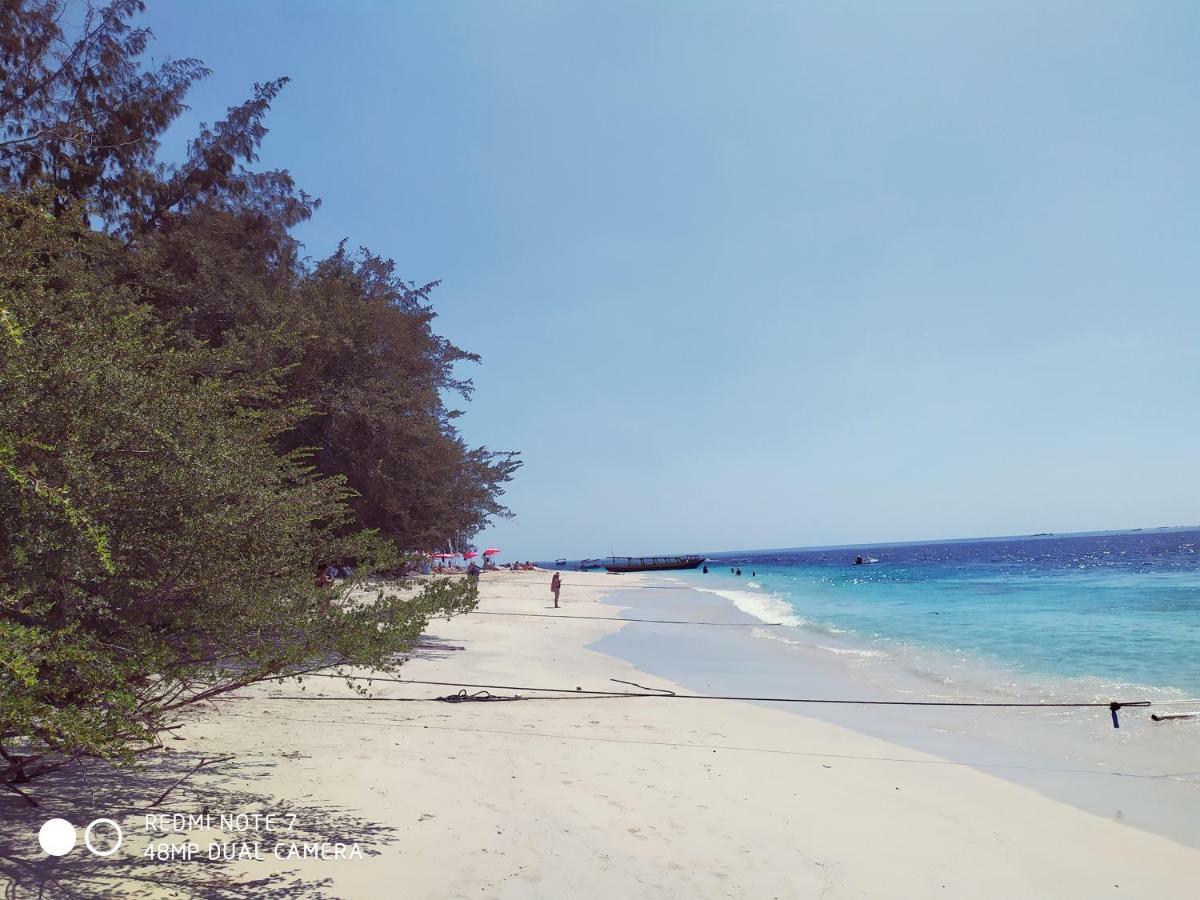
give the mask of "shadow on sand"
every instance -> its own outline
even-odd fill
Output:
[[[46,776],[27,788],[40,804],[36,809],[14,794],[0,793],[0,896],[7,900],[30,898],[128,898],[152,896],[187,898],[254,898],[258,900],[327,897],[331,878],[304,878],[295,872],[295,860],[275,858],[272,851],[277,841],[285,845],[358,845],[363,856],[376,856],[395,835],[395,830],[329,805],[296,806],[241,787],[266,776],[273,762],[231,760],[205,766],[191,774],[201,759],[199,753],[167,752],[131,771],[89,761]],[[83,831],[91,821],[103,817],[118,821],[125,835],[124,844],[110,857],[95,856],[84,846]],[[51,858],[39,847],[38,832],[46,819],[65,818],[75,826],[79,840],[70,854]],[[255,864],[267,875],[246,876],[246,862],[209,859],[209,845],[260,841],[265,862]],[[211,814],[214,828],[178,833],[170,828],[146,831],[147,814]],[[278,832],[220,830],[220,814],[273,815]],[[156,859],[143,854],[151,841],[160,844],[189,839],[201,848],[191,859]],[[102,850],[111,845],[111,829],[98,826],[93,843]],[[169,789],[166,799],[152,806]],[[330,866],[348,863],[317,863]]]

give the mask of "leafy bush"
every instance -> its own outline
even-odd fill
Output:
[[[498,498],[519,464],[516,455],[467,446],[444,399],[471,391],[454,366],[478,359],[434,333],[430,289],[403,281],[390,262],[363,250],[308,264],[289,230],[318,207],[283,171],[252,171],[271,101],[287,78],[255,85],[252,98],[200,132],[180,163],[157,161],[158,139],[183,110],[188,88],[209,71],[197,60],[177,60],[146,70],[141,57],[152,36],[131,24],[141,0],[82,5],[82,25],[65,35],[63,0],[15,0],[0,5],[0,619],[0,783],[13,786],[83,754],[125,760],[153,743],[180,708],[254,682],[347,663],[390,670],[432,617],[469,610],[476,600],[472,583],[443,580],[408,595],[365,598],[315,584],[316,562],[354,558],[360,573],[396,567],[407,551],[467,541],[492,517],[508,515]]]

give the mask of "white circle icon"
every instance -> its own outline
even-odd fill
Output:
[[[39,843],[44,852],[51,856],[63,856],[70,852],[75,845],[77,838],[76,830],[70,822],[61,818],[55,818],[47,821],[43,824],[38,834]]]
[[[84,841],[89,851],[95,855],[104,857],[109,856],[117,852],[123,843],[123,833],[120,827],[114,820],[107,818],[98,818],[90,823],[85,830]],[[107,849],[99,849],[92,843],[93,829],[102,824],[108,825],[115,833],[115,843]],[[72,844],[74,838],[72,829]]]

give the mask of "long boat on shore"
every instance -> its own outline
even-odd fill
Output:
[[[632,572],[695,569],[703,562],[704,557],[698,556],[621,557],[608,557],[605,567],[611,573],[627,573]]]

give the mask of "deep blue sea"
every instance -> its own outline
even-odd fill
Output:
[[[779,621],[830,637],[830,651],[917,659],[933,670],[976,663],[1018,676],[1056,676],[1093,681],[1098,693],[1151,687],[1200,697],[1200,530],[1165,529],[1101,534],[1026,537],[833,548],[710,553],[709,574],[683,573],[688,584],[716,591],[765,621]],[[877,561],[855,566],[855,556]]]

